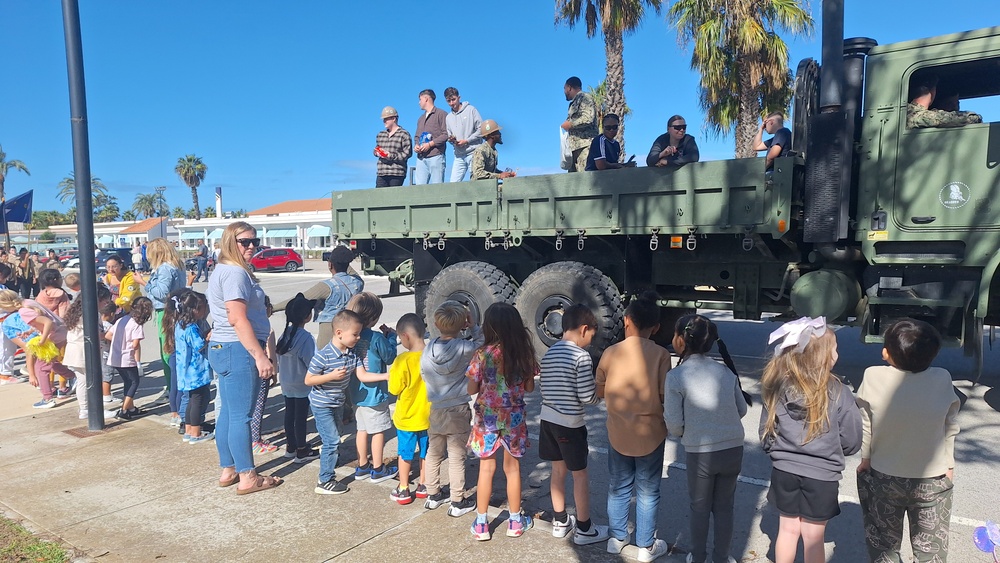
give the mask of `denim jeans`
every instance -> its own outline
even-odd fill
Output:
[[[472,151],[469,154],[463,157],[455,156],[451,172],[450,182],[460,182],[464,181],[467,174],[469,175],[471,181],[471,173]]]
[[[444,183],[446,165],[445,155],[441,154],[436,156],[423,158],[418,158],[415,171],[413,177],[414,184],[418,185],[434,183]]]
[[[632,493],[636,493],[636,510],[635,543],[638,547],[648,547],[653,544],[655,536],[665,442],[661,442],[651,453],[641,457],[626,456],[617,452],[613,447],[609,449],[608,459],[609,473],[608,513],[611,537],[621,540],[629,538],[627,526]]]
[[[320,462],[319,483],[325,483],[335,477],[335,471],[339,458],[339,449],[341,430],[340,426],[343,416],[343,406],[331,407],[320,407],[311,405],[317,431],[322,440],[322,446],[320,456]]]
[[[235,467],[237,472],[247,472],[255,469],[250,434],[250,420],[259,388],[262,383],[255,362],[243,345],[238,342],[209,342],[209,363],[218,376],[218,393],[224,400],[217,418],[215,439],[221,467]]]

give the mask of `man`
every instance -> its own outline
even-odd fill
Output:
[[[198,282],[204,273],[205,281],[209,280],[206,267],[208,255],[208,249],[203,239],[198,239],[196,245],[197,250],[195,254],[197,269],[192,283]]]
[[[616,114],[610,113],[602,119],[603,133],[594,139],[589,148],[585,170],[590,171],[622,168],[628,166],[634,166],[634,163],[623,164],[619,162],[621,154],[620,144],[614,139],[619,129],[620,119]]]
[[[773,171],[773,163],[776,158],[786,156],[791,149],[791,131],[783,126],[783,114],[779,112],[772,112],[765,117],[753,140],[754,151],[767,151],[765,156],[767,173]],[[771,139],[762,142],[763,131],[773,135]]]
[[[444,183],[446,163],[445,156],[445,148],[449,137],[447,127],[445,113],[434,105],[436,97],[434,91],[430,89],[424,89],[418,96],[419,106],[425,113],[418,118],[417,129],[414,139],[414,147],[418,160],[413,180],[415,184]]]
[[[564,93],[567,101],[570,101],[567,118],[560,127],[569,133],[567,141],[569,148],[572,152],[572,163],[568,172],[585,171],[589,150],[592,140],[598,136],[596,103],[591,95],[582,91],[582,81],[576,76],[568,78],[564,86]]]
[[[937,94],[937,76],[932,74],[923,74],[914,77],[911,85],[906,117],[906,128],[946,127],[957,127],[969,124],[982,123],[982,116],[974,112],[956,111],[947,111],[940,109],[930,109]]]
[[[655,139],[646,159],[647,166],[654,167],[668,167],[672,169],[676,169],[690,162],[698,162],[700,158],[700,153],[694,137],[686,133],[687,125],[685,119],[679,115],[674,115],[667,120],[668,131]]]
[[[501,128],[493,119],[487,119],[481,125],[480,132],[484,142],[477,147],[472,156],[470,168],[472,180],[493,179],[504,179],[516,176],[514,171],[497,172],[498,156],[495,146],[502,143]]]
[[[376,135],[376,146],[372,154],[378,158],[377,167],[376,187],[402,186],[406,175],[408,160],[412,154],[412,147],[410,134],[404,129],[398,125],[398,113],[393,107],[387,106],[380,112],[385,128]]]
[[[462,102],[458,90],[453,87],[449,87],[444,90],[445,99],[452,111],[446,117],[446,123],[449,142],[453,144],[455,157],[450,178],[451,182],[462,182],[471,165],[472,155],[476,148],[484,142],[480,133],[481,117],[476,108],[467,102]]]

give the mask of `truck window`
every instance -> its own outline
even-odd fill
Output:
[[[985,123],[1000,120],[1000,57],[990,57],[976,60],[922,67],[910,75],[904,105],[909,116],[913,109],[908,105],[918,99],[925,103],[929,100],[929,108],[932,112],[908,121],[907,128],[960,127],[974,123],[977,119],[968,117],[968,113],[978,114]],[[932,96],[926,96],[928,89],[932,89]]]

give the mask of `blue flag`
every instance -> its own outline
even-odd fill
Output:
[[[32,215],[33,189],[10,199],[5,202],[4,207],[5,223],[11,222],[26,223],[30,223]]]

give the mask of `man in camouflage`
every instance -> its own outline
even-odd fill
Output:
[[[501,129],[494,120],[489,119],[482,122],[480,129],[481,136],[485,140],[475,150],[472,156],[471,167],[471,180],[494,179],[503,179],[516,176],[515,172],[507,171],[498,173],[498,154],[495,145],[502,144]]]
[[[582,81],[576,76],[568,78],[564,86],[564,93],[567,101],[570,101],[567,118],[560,127],[568,132],[567,142],[572,154],[573,162],[568,172],[585,171],[590,146],[594,138],[598,136],[597,115],[597,107],[594,98],[588,93],[582,91]]]
[[[910,90],[909,102],[907,106],[906,123],[907,128],[950,127],[957,127],[969,124],[982,123],[982,116],[974,112],[958,111],[948,111],[940,109],[930,109],[937,93],[937,76],[930,74],[914,77]]]

